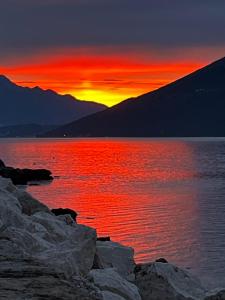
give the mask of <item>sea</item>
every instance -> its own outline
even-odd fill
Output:
[[[52,208],[62,207],[74,209],[79,215],[78,222],[96,228],[98,236],[110,236],[112,240],[133,247],[135,251],[135,259],[137,263],[148,262],[163,257],[170,262],[186,269],[199,277],[208,288],[225,287],[225,138],[181,138],[177,139],[125,138],[98,138],[94,139],[78,138],[76,139],[0,139],[0,157],[7,165],[22,168],[46,168],[51,170],[55,178],[52,183],[28,186],[27,189],[32,195]]]

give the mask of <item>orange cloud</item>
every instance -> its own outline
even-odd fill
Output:
[[[159,59],[154,59],[150,54],[146,53],[127,54],[123,52],[121,54],[117,53],[101,53],[82,51],[71,53],[71,51],[60,53],[56,53],[51,55],[48,53],[31,57],[25,58],[21,61],[13,64],[0,67],[0,73],[4,74],[20,85],[32,87],[39,86],[45,89],[52,89],[62,94],[70,93],[79,99],[88,100],[104,103],[109,106],[111,106],[127,98],[136,96],[151,91],[201,67],[203,63],[190,60],[186,62],[175,61],[163,61]]]

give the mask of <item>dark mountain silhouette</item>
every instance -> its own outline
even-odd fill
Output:
[[[43,134],[48,131],[56,128],[59,126],[50,125],[46,125],[30,124],[26,124],[24,125],[18,125],[6,126],[0,127],[0,138],[19,137],[34,137],[38,135]]]
[[[106,109],[106,106],[93,102],[80,101],[69,95],[62,96],[51,90],[44,90],[38,87],[32,88],[28,88],[19,86],[10,81],[9,79],[4,76],[0,75],[0,126],[6,125],[23,124],[32,124],[32,123],[44,125],[58,124],[59,125],[76,120],[87,115]]]
[[[157,137],[202,136],[225,136],[225,57],[187,76],[157,90],[132,99],[127,100],[109,109],[84,118],[76,122],[71,123],[48,133],[48,136],[88,136],[99,137],[103,136],[120,137]]]

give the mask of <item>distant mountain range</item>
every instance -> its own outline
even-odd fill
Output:
[[[30,124],[26,124],[24,125],[20,125],[4,126],[0,127],[0,138],[20,137],[35,137],[38,135],[43,134],[46,132],[54,129],[58,127],[57,126],[51,125],[46,125]]]
[[[38,87],[32,88],[22,87],[15,84],[3,75],[0,75],[0,126],[6,126],[18,124],[21,125],[29,124],[50,125],[61,125],[76,120],[80,118],[106,109],[106,106],[93,102],[81,101],[76,99],[70,95],[60,95],[51,90],[44,90]]]
[[[86,117],[56,129],[44,135],[50,137],[60,137],[64,136],[73,137],[77,137],[81,136],[88,137],[168,137],[203,136],[225,136],[225,57],[187,76],[161,88],[133,99],[129,99],[113,107]]]

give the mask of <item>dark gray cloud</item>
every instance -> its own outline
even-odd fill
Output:
[[[0,2],[0,54],[1,60],[4,55],[14,55],[20,51],[30,52],[53,47],[106,46],[144,45],[151,48],[167,49],[180,47],[225,46],[225,20],[224,16],[225,10],[225,0],[115,0],[8,0]]]

